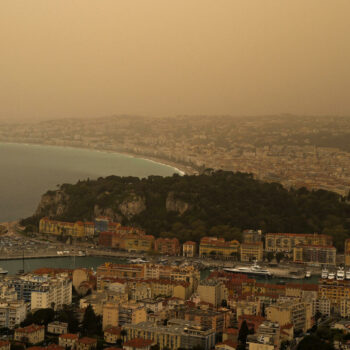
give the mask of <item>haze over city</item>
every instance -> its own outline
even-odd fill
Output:
[[[350,86],[350,27],[348,19],[350,4],[348,0],[328,1],[311,0],[307,1],[237,0],[189,0],[81,1],[35,0],[31,1],[3,0],[0,6],[0,40],[1,44],[0,85],[0,121],[67,118],[72,117],[94,117],[118,114],[132,114],[156,116],[186,114],[205,114],[256,115],[290,113],[301,115],[348,115],[350,111],[348,93]]]

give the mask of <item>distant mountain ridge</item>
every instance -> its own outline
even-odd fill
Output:
[[[216,235],[231,239],[239,239],[241,231],[245,229],[261,229],[265,232],[325,233],[331,234],[338,249],[342,250],[346,238],[350,236],[350,206],[346,198],[335,193],[322,190],[310,191],[304,188],[287,190],[277,183],[266,183],[253,179],[252,175],[227,171],[207,171],[201,175],[182,176],[176,175],[169,177],[152,176],[145,178],[111,176],[94,180],[79,181],[75,184],[64,184],[54,191],[49,191],[43,195],[36,212],[32,217],[22,220],[25,225],[36,225],[41,217],[47,216],[55,219],[68,221],[91,220],[100,215],[106,215],[124,224],[142,227],[148,233],[157,236],[177,237],[181,240],[198,240],[205,235]]]

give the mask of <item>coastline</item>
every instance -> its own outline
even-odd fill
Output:
[[[36,143],[26,142],[4,141],[0,140],[0,144],[15,144],[19,145],[40,146],[46,146],[64,148],[69,148],[95,151],[127,156],[127,157],[136,158],[148,161],[172,168],[178,173],[182,176],[185,175],[193,175],[199,173],[190,166],[182,165],[184,164],[174,162],[166,159],[154,157],[127,151],[123,151],[107,149],[95,147],[86,147],[79,145],[80,146],[70,145],[63,145],[48,143]]]

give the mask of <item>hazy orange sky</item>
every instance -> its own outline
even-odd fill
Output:
[[[44,118],[105,116],[115,114],[165,115],[189,114],[217,114],[248,115],[287,113],[304,114],[350,114],[350,0],[93,0],[0,0],[0,120]]]

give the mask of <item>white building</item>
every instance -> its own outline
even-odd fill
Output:
[[[27,312],[27,304],[22,300],[17,301],[13,301],[7,302],[6,301],[0,302],[0,328],[6,327],[12,329],[17,325],[18,325],[25,319]]]
[[[342,299],[340,302],[340,313],[341,317],[345,318],[350,316],[350,299]]]
[[[72,283],[67,274],[63,274],[49,279],[31,292],[31,310],[45,308],[49,308],[53,307],[57,309],[61,308],[64,305],[70,305],[72,302]]]
[[[321,298],[319,299],[314,299],[313,302],[313,311],[314,311],[313,315],[315,315],[317,311],[323,315],[325,315],[330,316],[331,312],[331,301],[327,298]],[[350,312],[350,302],[348,308]]]

